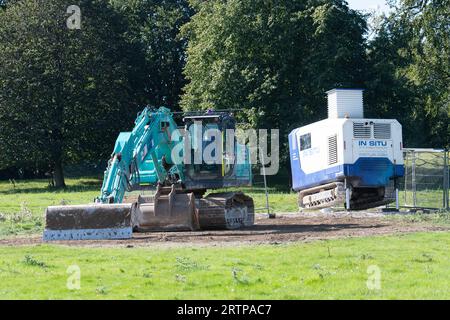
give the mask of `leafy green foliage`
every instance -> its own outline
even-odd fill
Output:
[[[366,112],[366,116],[370,117],[374,117],[398,119],[403,124],[405,145],[413,146],[421,142],[415,131],[424,124],[417,120],[421,112],[416,102],[417,93],[417,89],[413,82],[407,77],[405,70],[411,62],[411,54],[405,49],[411,37],[410,32],[401,25],[391,22],[389,18],[385,18],[378,27],[377,36],[370,42],[368,51],[369,69],[367,77],[367,89],[365,93]]]
[[[450,1],[446,0],[403,0],[399,12],[402,23],[408,25],[413,36],[408,46],[412,55],[412,62],[408,70],[408,77],[421,89],[421,103],[429,132],[430,141],[435,147],[450,146]]]
[[[33,256],[27,254],[24,258],[23,263],[26,265],[35,267],[46,268],[48,267],[47,264],[34,258]]]
[[[113,0],[111,2],[116,11],[126,18],[128,24],[125,38],[134,48],[134,52],[128,53],[133,57],[134,65],[132,81],[136,83],[141,103],[149,104],[153,106],[168,106],[175,110],[178,110],[180,94],[185,82],[182,72],[185,62],[185,48],[187,44],[187,40],[179,36],[179,31],[182,25],[188,21],[193,13],[186,0],[179,0],[161,1],[151,0],[143,1]]]
[[[399,0],[392,1],[396,8],[389,17],[385,17],[374,40],[370,45],[369,59],[372,72],[368,80],[368,101],[372,115],[397,117],[404,125],[407,145],[417,147],[434,147],[441,148],[450,145],[450,39],[450,0]]]
[[[365,18],[357,12],[350,10],[344,1],[302,1],[232,0],[226,2],[218,1],[192,2],[197,12],[189,23],[182,28],[182,35],[189,40],[185,73],[188,80],[182,100],[182,106],[186,110],[215,108],[220,109],[245,109],[243,118],[254,126],[262,128],[280,128],[284,142],[289,131],[296,127],[324,117],[326,113],[325,91],[337,87],[359,87],[363,85],[366,65],[365,56],[365,42],[363,36],[366,30]]]
[[[127,44],[122,37],[124,22],[104,1],[80,1],[82,20],[81,30],[71,30],[65,24],[70,14],[65,13],[71,2],[63,0],[39,1],[25,0],[11,3],[1,15],[0,22],[0,66],[0,120],[2,124],[0,128],[0,167],[28,163],[49,163],[52,169],[61,171],[61,163],[85,159],[106,158],[109,154],[117,134],[121,129],[129,127],[136,110],[130,107],[131,98],[127,70],[129,63],[122,53]],[[63,185],[65,181],[60,181],[59,185]]]
[[[227,1],[173,0],[163,1],[145,0],[78,1],[82,14],[82,30],[69,30],[66,26],[68,1],[62,0],[0,0],[0,160],[0,168],[35,168],[62,173],[62,164],[108,158],[118,132],[130,129],[137,111],[145,104],[170,106],[173,110],[209,109],[245,109],[238,114],[240,121],[254,127],[281,129],[282,163],[287,163],[287,134],[294,128],[324,118],[326,114],[325,91],[335,87],[361,87],[366,89],[367,115],[371,117],[396,118],[403,124],[407,146],[439,147],[450,146],[450,90],[449,85],[450,55],[449,0],[391,0],[397,7],[391,15],[380,18],[375,38],[366,39],[366,16],[350,9],[344,0],[273,1],[269,0],[231,0]],[[60,178],[57,185],[65,185]]]
[[[118,132],[129,130],[137,112],[145,103],[156,106],[165,105],[176,108],[184,81],[182,70],[184,65],[186,40],[178,37],[179,28],[189,19],[192,11],[185,1],[111,1],[111,5],[102,1],[82,1],[76,4],[81,8],[81,30],[69,30],[66,26],[67,8],[72,2],[61,0],[39,1],[13,1],[2,15],[0,25],[0,62],[2,66],[0,73],[0,138],[2,157],[0,161],[0,168],[28,166],[42,167],[48,164],[49,170],[62,170],[61,164],[108,158]]]

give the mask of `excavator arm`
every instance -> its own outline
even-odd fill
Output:
[[[167,108],[161,107],[156,111],[146,108],[138,116],[135,122],[135,126],[132,132],[121,133],[118,138],[112,156],[105,174],[100,196],[97,200],[98,203],[122,203],[126,191],[130,191],[134,186],[141,185],[141,176],[142,168],[151,166],[146,172],[145,182],[150,184],[163,183],[167,180],[169,172],[164,167],[163,161],[172,164],[171,154],[173,146],[177,142],[171,141],[171,136],[177,128],[171,113]],[[174,165],[179,178],[183,179],[183,169],[179,163],[178,165]]]

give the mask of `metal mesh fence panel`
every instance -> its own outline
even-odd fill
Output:
[[[420,208],[445,209],[449,209],[449,152],[444,150],[416,149],[405,149],[405,176],[400,185],[401,190],[400,199],[403,203],[405,207]]]

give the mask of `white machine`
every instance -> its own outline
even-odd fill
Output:
[[[397,120],[372,119],[364,119],[363,104],[363,90],[335,89],[328,92],[328,119],[321,121],[296,129],[289,135],[290,153],[293,189],[299,193],[299,207],[304,208],[320,208],[343,205],[349,210],[360,210],[380,206],[397,200],[398,208],[398,199],[397,180],[404,175],[402,127]]]

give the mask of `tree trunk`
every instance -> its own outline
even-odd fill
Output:
[[[55,164],[54,169],[54,177],[55,187],[58,188],[64,188],[66,187],[65,182],[63,168],[61,161],[57,161]]]

